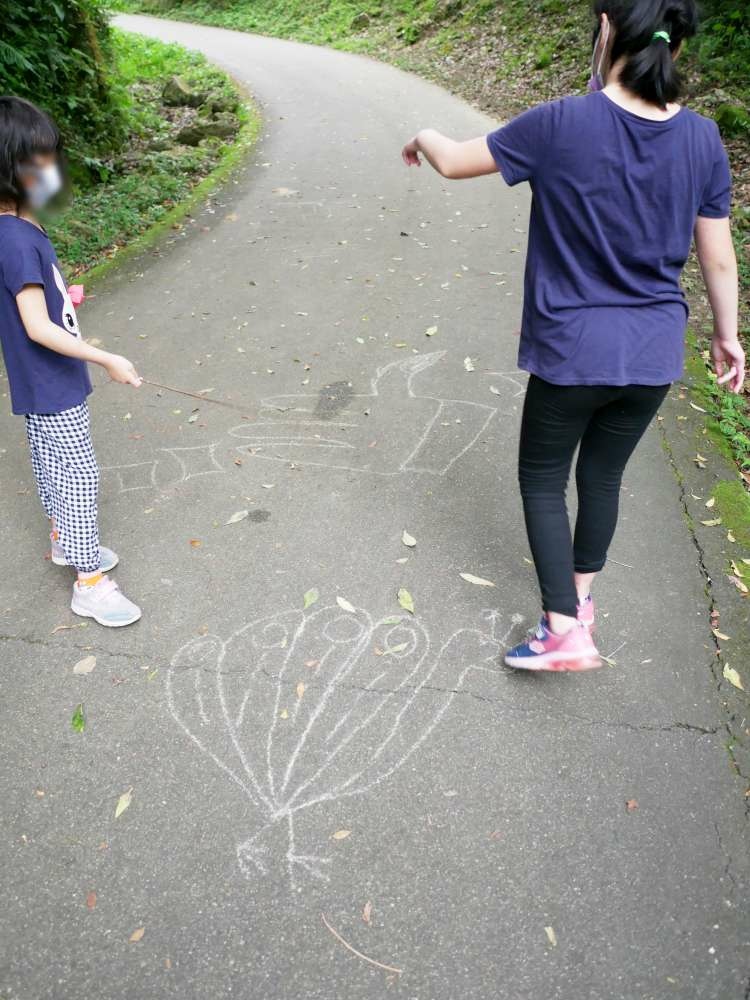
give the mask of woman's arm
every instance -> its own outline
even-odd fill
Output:
[[[402,158],[407,166],[421,166],[420,154],[421,152],[434,169],[444,177],[450,179],[463,179],[481,176],[497,172],[498,168],[488,147],[486,138],[482,137],[462,142],[455,141],[432,129],[424,129],[402,149]]]
[[[698,217],[695,229],[696,247],[714,318],[714,333],[711,348],[711,353],[720,383],[728,383],[733,392],[738,393],[742,390],[745,374],[745,355],[738,337],[738,273],[736,257],[732,241],[729,219]]]
[[[142,381],[131,362],[124,357],[101,350],[68,333],[50,320],[42,287],[38,285],[27,285],[15,296],[22,322],[31,340],[57,353],[100,365],[104,368],[113,381],[130,384],[138,388]]]

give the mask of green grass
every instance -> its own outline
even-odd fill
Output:
[[[217,179],[214,175],[232,155],[233,148],[245,149],[257,130],[258,115],[246,99],[242,99],[230,78],[196,53],[118,30],[114,35],[119,97],[125,110],[129,137],[129,151],[115,159],[95,163],[101,182],[76,191],[69,203],[50,225],[50,235],[70,277],[103,263],[159,223],[174,224],[185,211],[187,201],[200,185],[199,195],[204,194]],[[159,100],[164,81],[173,74],[180,75],[194,88],[239,100],[240,134],[232,145],[217,141],[194,148],[174,144],[175,126],[165,116]]]
[[[716,508],[722,519],[723,525],[732,532],[738,543],[746,549],[750,551],[750,495],[739,480],[726,480],[717,484],[712,493],[716,499]]]

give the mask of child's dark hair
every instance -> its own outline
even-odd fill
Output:
[[[627,89],[643,99],[664,108],[680,96],[682,81],[674,60],[674,55],[682,43],[696,33],[698,25],[698,10],[696,0],[594,0],[593,8],[598,20],[604,12],[609,18],[614,35],[611,51],[612,65],[625,55],[626,61],[620,81]]]
[[[49,116],[30,102],[14,96],[0,96],[0,204],[13,204],[18,212],[22,207],[26,198],[20,172],[22,166],[31,162],[36,155],[62,154],[62,139],[56,126]]]

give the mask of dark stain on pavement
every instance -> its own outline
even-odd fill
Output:
[[[336,417],[348,404],[353,394],[352,386],[346,380],[332,383],[320,390],[319,397],[314,414],[318,419],[330,420]]]
[[[269,520],[271,516],[270,511],[263,509],[259,509],[250,512],[247,519],[254,523],[262,523]]]

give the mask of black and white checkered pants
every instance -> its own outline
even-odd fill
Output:
[[[26,429],[31,452],[32,465],[40,497],[47,516],[54,519],[61,546],[69,563],[80,572],[89,573],[99,569],[100,559],[98,528],[98,494],[99,472],[91,438],[88,406],[86,402],[57,414],[26,414]]]

